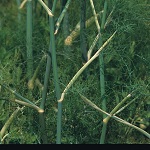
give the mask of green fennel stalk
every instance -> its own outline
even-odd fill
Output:
[[[101,92],[102,108],[105,112],[106,110],[106,106],[105,91],[105,86],[104,71],[104,67],[103,52],[101,52],[99,56],[99,60],[100,76],[100,88]],[[99,24],[98,20],[94,6],[93,0],[90,0],[91,5],[93,13],[95,20],[96,25],[98,32],[99,36],[99,40],[98,43],[99,47],[101,47],[103,43],[102,37],[102,33],[103,33],[106,15],[107,5],[107,0],[105,1],[104,6],[104,10],[102,18],[101,27]],[[104,144],[105,137],[106,133],[106,129],[107,125],[103,123],[102,132],[100,140],[100,144]],[[104,119],[106,117],[104,113],[103,116]]]
[[[88,99],[81,94],[79,92],[80,97],[84,100],[83,101],[95,109],[101,113],[106,115],[108,117],[112,118],[117,121],[128,126],[133,128],[137,130],[143,134],[150,139],[150,134],[142,129],[124,120],[114,115],[112,115],[101,109],[96,105]],[[123,99],[121,102],[121,104],[123,104],[125,100]],[[113,110],[117,107],[119,106],[116,106]]]
[[[13,121],[16,117],[21,108],[18,107],[11,115],[7,121],[6,121],[4,125],[0,131],[0,143],[3,143],[5,136],[4,135],[7,130]]]
[[[105,82],[104,67],[103,52],[99,55],[99,59],[100,75],[100,84],[101,94],[102,104],[102,108],[105,112],[106,110],[106,106],[105,91]],[[103,43],[102,35],[103,33],[106,17],[107,5],[107,0],[105,0],[104,5],[104,10],[102,18],[101,26],[101,30],[100,28],[101,35],[99,39],[99,47],[101,47],[101,46]],[[102,131],[100,139],[100,144],[104,144],[106,134],[107,124],[103,123]],[[107,115],[103,114],[103,118],[107,117],[105,116]]]
[[[50,25],[50,43],[51,47],[52,63],[53,71],[54,81],[56,96],[57,100],[60,99],[60,94],[61,96],[60,89],[58,75],[57,67],[56,52],[55,38],[54,31],[54,17],[50,17],[49,19]],[[56,144],[61,144],[61,125],[62,121],[61,123],[62,111],[62,103],[58,103],[58,107],[57,120],[57,131],[56,140]],[[58,0],[56,0],[53,2],[52,13],[54,14],[55,9],[57,1]]]
[[[57,101],[61,103],[64,99],[65,95],[68,91],[69,89],[74,83],[82,73],[88,66],[90,64],[96,59],[104,48],[106,45],[107,47],[107,45],[112,39],[116,33],[118,31],[115,31],[107,40],[97,51],[85,64],[85,65],[81,67],[78,71],[73,77],[67,85],[61,94],[61,98]]]
[[[33,57],[32,42],[32,0],[28,0],[27,3],[27,33],[26,37],[27,35],[26,39],[27,55],[27,75],[29,81],[32,77],[33,73]]]

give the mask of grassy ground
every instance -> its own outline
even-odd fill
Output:
[[[150,82],[149,73],[150,68],[149,59],[150,61],[149,44],[150,34],[149,9],[150,5],[148,1],[133,0],[129,1],[125,1],[119,0],[116,4],[109,25],[105,27],[104,36],[104,41],[117,29],[117,33],[113,40],[104,51],[105,80],[106,88],[107,112],[109,112],[127,95],[134,90],[138,91],[130,100],[136,97],[135,101],[118,115],[120,117],[135,125],[140,126],[140,120],[147,125],[145,131],[150,132],[149,122],[150,116],[149,112],[150,90],[149,86]],[[88,76],[86,80],[83,80],[83,76],[80,76],[68,93],[63,103],[62,130],[62,143],[85,144],[91,144],[99,143],[100,136],[102,128],[102,118],[101,114],[84,103],[77,92],[81,93],[101,108],[99,72],[99,64],[97,59],[88,66]],[[29,97],[27,88],[26,65],[26,7],[20,10],[21,16],[21,20],[18,24],[18,14],[17,3],[10,1],[7,3],[1,0],[0,13],[0,39],[1,43],[0,48],[0,84],[5,83],[25,97]],[[69,49],[64,49],[64,44],[63,31],[62,27],[56,37],[56,51],[61,92],[66,86],[75,74],[82,66],[82,60],[80,46],[80,38],[78,37],[74,40],[71,47],[71,51],[66,51]],[[19,114],[10,127],[5,141],[7,144],[12,143],[39,143],[38,116],[34,111],[32,120],[28,121],[28,111],[25,107]],[[34,70],[38,65],[40,60],[47,51],[49,46],[49,31],[48,18],[45,12],[39,5],[37,13],[34,17],[33,30],[33,42],[34,64]],[[115,121],[111,119],[108,125],[105,144],[150,144],[149,139],[137,131]],[[48,94],[45,111],[46,115],[46,125],[49,143],[55,143],[56,138],[57,100],[54,93],[53,77],[51,73],[49,81]],[[18,105],[3,99],[14,99],[14,95],[7,91],[1,88],[0,95],[0,126],[1,128]],[[73,3],[69,8],[69,31],[73,30],[75,26],[79,21],[78,2],[73,1]],[[87,30],[87,39],[89,47],[97,34],[97,30],[94,22]],[[37,85],[32,92],[33,94],[32,101],[38,104],[41,97],[41,92]],[[37,76],[42,85],[44,81],[45,65],[45,61]],[[97,11],[103,9],[99,2],[94,0]],[[87,18],[91,17],[92,13],[88,2]],[[115,2],[109,2],[109,9],[108,13],[110,13]],[[56,10],[56,17],[59,16],[60,10],[59,3]],[[93,53],[98,50],[98,46],[96,46]]]

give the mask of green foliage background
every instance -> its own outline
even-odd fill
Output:
[[[149,124],[150,120],[150,45],[150,1],[146,0],[109,0],[109,14],[115,5],[110,23],[106,27],[104,33],[104,41],[116,30],[118,31],[112,42],[107,47],[104,51],[105,72],[106,86],[107,112],[110,112],[127,94],[136,89],[137,91],[137,100],[118,115],[122,118],[138,126],[142,118],[147,126],[146,131],[149,132],[150,128]],[[96,111],[85,104],[81,99],[77,92],[79,91],[101,108],[99,80],[99,74],[98,61],[95,60],[89,67],[89,74],[87,80],[83,80],[81,76],[72,87],[63,103],[62,134],[62,143],[79,144],[84,144],[99,143],[99,138],[101,133],[102,123],[102,116]],[[26,67],[26,11],[25,7],[20,10],[21,16],[21,22],[18,23],[18,10],[16,2],[8,0],[0,2],[0,84],[5,83],[15,90],[23,96],[29,98],[27,86]],[[82,61],[80,49],[80,39],[78,38],[74,41],[71,47],[71,51],[64,50],[64,41],[62,27],[56,37],[56,43],[58,70],[61,93],[74,75],[82,66]],[[38,113],[33,111],[32,119],[27,117],[30,115],[25,107],[19,114],[10,127],[8,132],[9,134],[5,141],[6,144],[13,143],[27,144],[34,143],[39,143],[38,118]],[[37,10],[38,10],[34,17],[33,34],[34,69],[36,69],[41,58],[47,52],[49,45],[49,30],[48,17],[45,11],[38,5]],[[112,120],[109,123],[106,138],[106,143],[111,144],[125,143],[130,144],[138,143],[143,144],[150,143],[148,139],[137,131],[129,128]],[[49,143],[55,143],[56,129],[56,121],[57,101],[54,94],[54,87],[52,75],[51,74],[49,81],[48,95],[46,105],[46,126]],[[13,99],[14,95],[2,88],[0,90],[0,127],[1,129],[8,118],[19,105],[8,101],[8,99]],[[79,21],[80,14],[78,8],[78,0],[72,2],[68,10],[69,16],[69,29],[71,32]],[[87,35],[88,45],[90,46],[98,32],[94,22],[86,31]],[[34,87],[32,101],[39,104],[41,96],[41,91],[38,87]],[[45,66],[45,61],[37,77],[43,85],[44,80]],[[102,10],[103,6],[103,1],[94,0],[96,11]],[[89,2],[87,2],[87,18],[91,18],[92,14]],[[60,15],[60,3],[57,3],[56,18]],[[98,47],[95,47],[94,52],[98,51]]]

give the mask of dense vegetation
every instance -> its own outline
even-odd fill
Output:
[[[1,0],[0,3],[0,99],[0,138],[2,144],[40,144],[44,143],[83,144],[97,144],[101,143],[110,144],[150,144],[150,44],[150,0],[93,0],[94,5],[99,24],[96,24],[96,17],[89,26],[84,22],[95,15],[91,7],[91,0],[74,0],[70,1],[44,0],[45,4],[52,10],[53,17],[49,16],[39,0],[27,1],[22,8],[18,9],[23,0]],[[103,119],[107,116],[90,106],[90,101],[98,107],[102,109],[106,112],[118,117],[137,127],[137,130],[130,125],[119,122],[112,117],[107,124],[103,123]],[[99,56],[92,61],[75,80],[72,80],[74,76],[91,58],[114,33],[114,35],[101,52]],[[76,27],[79,22],[80,29],[76,30],[76,36],[70,44],[67,38]],[[88,55],[88,51],[99,32],[100,36],[94,48],[89,59]],[[59,26],[55,25],[64,9],[66,11],[65,4],[69,4],[63,19]],[[68,88],[63,100],[60,102],[61,95],[71,80],[72,86]],[[53,34],[57,26],[58,30],[57,34]],[[104,9],[107,4],[107,10]],[[114,110],[117,105],[118,109]],[[122,111],[123,106],[126,106]]]

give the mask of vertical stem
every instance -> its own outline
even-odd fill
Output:
[[[47,57],[46,72],[45,71],[44,86],[42,92],[42,98],[40,106],[40,108],[44,110],[44,108],[46,100],[47,95],[48,83],[50,74],[51,64],[51,58],[49,54]],[[42,142],[40,143],[47,144],[48,142],[47,137],[46,126],[45,117],[44,113],[45,112],[41,113],[40,112],[39,117],[40,130],[41,138]],[[51,47],[50,49],[49,47],[49,53],[50,51]]]
[[[51,66],[51,56],[52,46],[50,41],[50,44],[47,57],[46,69],[44,81],[44,85],[42,93],[42,98],[40,106],[41,109],[42,107],[43,111],[45,106],[46,100],[48,87],[48,83],[50,74]],[[41,139],[43,144],[47,144],[48,143],[47,136],[46,128],[45,115],[46,114],[43,113],[39,114],[39,118],[40,128]],[[50,0],[48,2],[48,6],[50,7],[52,3]]]
[[[32,77],[33,73],[33,57],[32,42],[32,0],[28,0],[27,3],[27,37],[26,41],[27,41],[26,45],[27,49],[27,75],[29,81]]]
[[[48,83],[50,74],[51,66],[51,57],[48,53],[47,58],[46,70],[44,80],[44,86],[42,92],[42,98],[40,106],[40,108],[44,109],[46,99],[47,95]],[[49,48],[49,53],[51,50],[51,48]]]
[[[40,139],[42,144],[48,144],[47,136],[46,127],[45,117],[45,113],[39,113],[39,122],[40,128],[39,126],[40,130]]]
[[[44,110],[46,100],[48,87],[48,83],[50,74],[51,64],[52,59],[51,57],[53,46],[53,44],[50,44],[55,41],[54,40],[50,40],[50,43],[49,49],[47,59],[46,69],[44,81],[44,87],[42,93],[42,100],[40,105],[40,109],[41,108]],[[39,114],[39,121],[40,127],[41,141],[43,144],[47,144],[48,143],[47,136],[46,128],[45,115],[46,114],[43,113]],[[51,7],[52,5],[52,1],[50,0],[48,2],[48,6]],[[52,37],[51,33],[52,35],[51,31],[52,33],[53,31],[51,27],[50,25],[50,37],[51,35]],[[54,9],[56,5],[56,0],[53,5],[54,8],[52,9]],[[52,39],[51,37],[50,39]]]
[[[103,51],[102,51],[99,56],[100,70],[100,86],[101,92],[102,108],[105,112],[106,110],[106,106],[105,91],[105,85],[104,70],[104,64],[103,55]],[[102,35],[103,35],[104,26],[106,18],[107,4],[107,0],[105,0],[104,6],[104,10],[102,18],[101,27],[101,36],[99,40],[99,47],[101,47],[103,43]],[[100,139],[100,144],[104,144],[106,134],[107,124],[103,123],[102,131]],[[103,120],[106,116],[105,113],[104,115],[103,113]]]
[[[62,126],[61,128],[62,124],[61,126],[62,122],[61,123],[62,114],[62,103],[58,103],[58,108],[57,121],[57,133],[56,144],[61,144],[61,130]]]
[[[55,42],[54,27],[54,17],[50,17],[49,19],[50,23],[50,42],[52,49],[51,53],[52,55],[52,62],[53,72],[54,80],[56,95],[57,100],[59,100],[61,95],[60,90],[58,75],[57,68],[56,52]],[[58,107],[57,122],[57,131],[56,144],[61,144],[61,125],[62,109],[62,103],[58,103]],[[52,12],[54,15],[54,12],[57,0],[55,0],[53,4]]]
[[[27,24],[26,29],[27,27],[26,40],[27,56],[27,73],[28,83],[30,83],[28,82],[32,79],[33,71],[33,57],[32,42],[32,28],[33,24],[31,23],[33,23],[32,12],[32,0],[27,0],[27,4],[26,2],[27,8]],[[28,109],[28,113],[30,114],[28,119],[29,119],[28,123],[29,122],[30,129],[32,130],[31,122],[33,119],[33,114],[32,116],[33,109],[32,111],[29,107]],[[29,88],[28,95],[31,99],[32,97],[32,93],[30,85],[28,84],[28,90]]]

